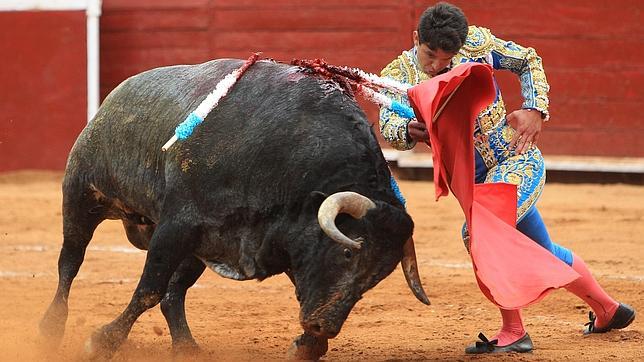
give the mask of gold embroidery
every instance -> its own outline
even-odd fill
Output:
[[[392,147],[398,150],[408,150],[414,147],[416,143],[407,137],[407,126],[410,120],[399,116],[383,106],[380,111],[380,130],[383,137]],[[406,66],[406,57],[404,53],[393,61],[382,70],[381,76],[391,78],[404,83],[410,83],[408,77],[409,73]],[[388,97],[396,100],[404,104],[408,105],[408,101],[406,97],[385,90],[381,92]]]
[[[472,25],[468,27],[468,34],[465,43],[459,52],[461,56],[464,56],[468,58],[478,58],[487,55],[493,49],[493,37],[489,29]]]
[[[541,194],[545,184],[545,175],[539,178],[539,182],[532,193],[524,203],[517,208],[517,220],[520,220],[525,214],[536,202]]]
[[[421,82],[430,78],[427,74],[422,71],[418,66],[418,62],[415,55],[410,51],[406,51],[399,57],[408,76],[409,83],[415,85]]]
[[[496,165],[497,163],[496,156],[495,158],[494,152],[490,146],[489,140],[487,135],[481,134],[480,133],[474,137],[474,146],[477,150],[481,156],[485,164],[488,169]]]
[[[509,143],[512,139],[514,136],[516,132],[513,127],[507,126],[502,129],[502,138],[504,142]]]
[[[505,107],[503,100],[500,95],[498,99],[483,110],[479,115],[477,121],[480,128],[483,133],[487,134],[491,132],[497,128],[500,122],[500,121],[504,119],[506,114]]]

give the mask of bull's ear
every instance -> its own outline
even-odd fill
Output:
[[[323,192],[317,191],[312,191],[307,199],[304,204],[304,210],[307,214],[312,213],[316,216],[322,202],[329,196]]]
[[[413,220],[405,210],[384,202],[378,201],[377,204],[377,210],[371,213],[372,217],[371,221],[375,227],[383,235],[388,235],[392,237],[392,240],[407,240],[413,234],[414,224]]]

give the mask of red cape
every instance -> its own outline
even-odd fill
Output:
[[[419,84],[409,89],[408,96],[418,120],[426,123],[432,145],[436,198],[447,195],[450,189],[458,200],[464,212],[470,235],[470,253],[479,287],[489,300],[506,310],[522,308],[541,299],[551,290],[568,284],[580,276],[573,269],[516,229],[517,193],[515,185],[502,183],[474,184],[474,148],[473,143],[474,123],[479,113],[496,99],[496,90],[490,65],[475,63],[465,63],[446,73]],[[436,120],[432,121],[452,93],[454,93]]]

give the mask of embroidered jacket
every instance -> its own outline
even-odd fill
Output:
[[[538,148],[533,146],[523,154],[517,154],[508,146],[516,131],[506,122],[506,110],[500,91],[497,86],[495,101],[480,113],[476,121],[474,135],[474,145],[481,157],[486,169],[484,182],[504,182],[517,185],[517,217],[519,221],[536,202],[542,191],[545,181],[545,168],[543,158]],[[522,108],[539,110],[548,119],[548,99],[547,95],[549,88],[540,58],[532,48],[527,48],[494,37],[488,29],[470,25],[465,44],[452,60],[450,67],[466,62],[478,62],[490,64],[494,69],[510,70],[519,76],[524,100]],[[419,67],[416,53],[418,49],[414,48],[403,53],[381,71],[380,75],[413,85],[429,78]],[[408,137],[407,126],[410,120],[399,116],[383,107],[380,112],[380,128],[384,139],[393,147],[400,150],[407,150],[415,147],[415,142]],[[398,95],[392,92],[382,91],[389,97],[409,105],[406,95]]]
[[[490,64],[494,69],[511,71],[519,76],[524,101],[522,107],[526,109],[535,109],[548,118],[548,96],[549,86],[546,79],[541,60],[533,48],[526,48],[509,41],[505,41],[495,37],[488,29],[471,25],[468,30],[468,34],[464,45],[452,60],[450,68],[462,63],[472,61]],[[497,86],[497,98],[491,105],[481,112],[477,120],[474,137],[475,145],[483,157],[488,168],[497,163],[491,159],[494,153],[486,139],[505,120],[506,110],[500,91]],[[417,60],[417,49],[413,48],[404,52],[382,70],[381,75],[406,83],[414,85],[430,77],[421,70]],[[385,140],[395,148],[401,150],[407,150],[415,147],[415,142],[408,137],[407,130],[409,119],[401,118],[384,107],[380,112],[380,130]],[[389,97],[409,105],[407,97],[403,95],[399,95],[386,91],[382,91]]]

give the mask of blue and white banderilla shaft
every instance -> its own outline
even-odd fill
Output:
[[[416,117],[414,112],[412,108],[402,103],[388,97],[387,96],[373,90],[371,88],[360,85],[358,88],[361,93],[369,100],[375,103],[381,107],[386,107],[399,116],[404,118],[411,119]]]
[[[257,61],[260,53],[255,53],[246,60],[242,66],[224,77],[216,86],[215,88],[194,111],[189,114],[184,121],[175,128],[175,134],[162,146],[162,151],[166,151],[178,140],[183,140],[189,137],[197,126],[202,123],[208,114],[216,107],[219,102],[229,91],[237,81],[249,67]]]

